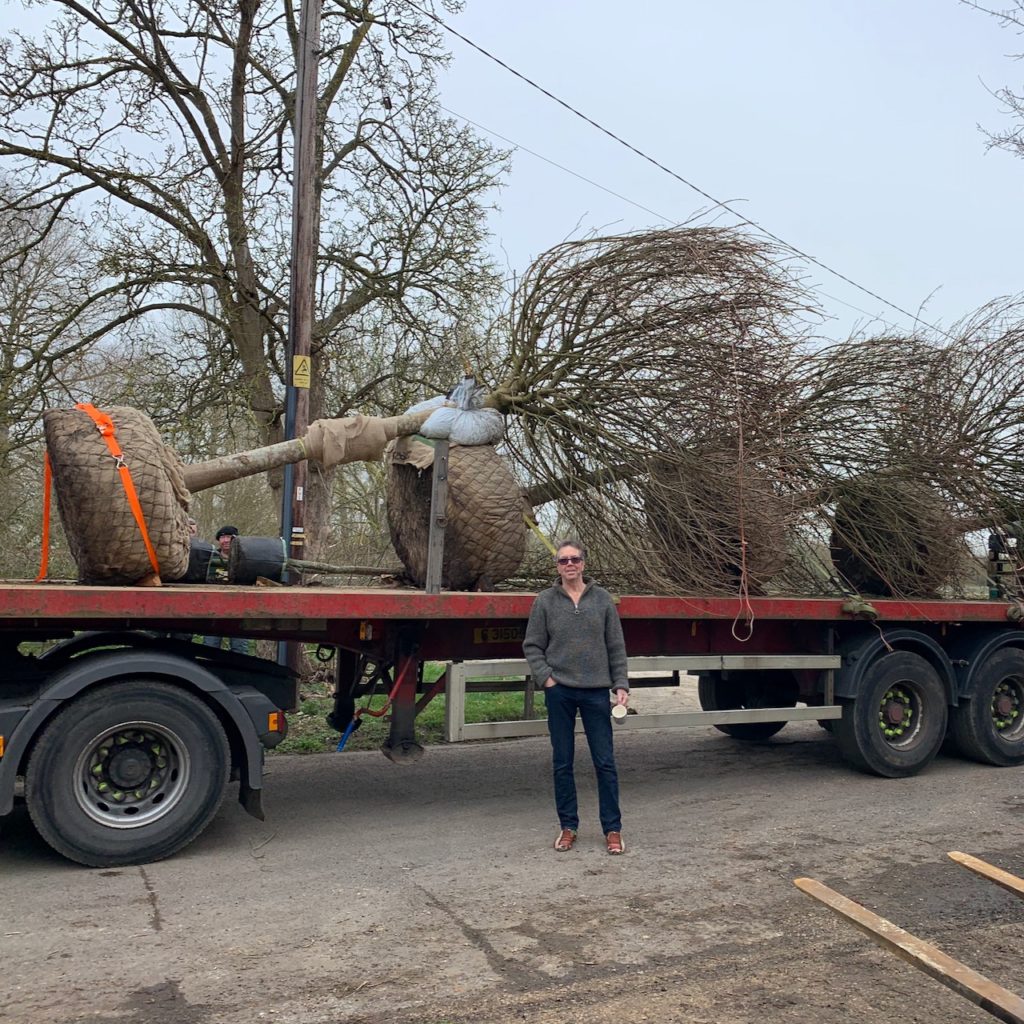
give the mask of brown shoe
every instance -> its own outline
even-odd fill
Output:
[[[620,831],[612,831],[605,834],[607,853],[613,855],[619,855],[625,853],[625,845]]]
[[[563,828],[556,839],[554,845],[554,849],[559,852],[566,852],[572,849],[577,839],[577,833],[574,829]]]

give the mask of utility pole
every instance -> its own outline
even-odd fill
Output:
[[[300,11],[299,48],[295,95],[294,128],[293,189],[285,429],[285,441],[304,436],[309,422],[309,391],[312,378],[311,343],[317,238],[315,191],[317,110],[318,97],[317,82],[322,0],[304,0]],[[282,533],[289,558],[302,559],[305,551],[305,508],[307,468],[305,460],[285,467],[282,500]],[[297,667],[299,646],[280,644],[278,661]]]

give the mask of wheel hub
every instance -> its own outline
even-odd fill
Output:
[[[893,701],[888,701],[884,707],[884,713],[885,721],[891,725],[899,725],[903,722],[905,715],[905,709],[900,703]]]
[[[1018,689],[1007,682],[1002,682],[994,690],[991,707],[994,725],[1000,731],[1009,729],[1017,723],[1021,713],[1021,701]]]
[[[143,732],[123,731],[113,735],[95,750],[89,773],[90,782],[97,796],[104,802],[111,801],[123,805],[135,803],[148,797],[163,784],[168,763],[163,745]]]
[[[106,766],[106,773],[112,783],[122,787],[134,787],[148,780],[151,773],[152,763],[144,750],[134,746],[130,748],[120,750],[110,757]]]
[[[148,725],[144,727],[123,726],[98,738],[79,759],[80,787],[77,792],[79,803],[89,816],[103,824],[119,828],[136,827],[166,814],[180,798],[187,783],[189,772],[188,758],[176,737],[159,727]]]
[[[912,731],[915,714],[914,699],[912,693],[902,686],[892,688],[885,693],[880,704],[878,716],[880,729],[889,741],[903,739]]]

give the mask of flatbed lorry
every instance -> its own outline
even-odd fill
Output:
[[[271,660],[223,651],[190,641],[191,634],[219,634],[314,644],[334,662],[335,704],[332,720],[340,732],[352,720],[357,701],[372,692],[386,692],[392,704],[387,754],[398,762],[416,758],[415,716],[430,700],[453,686],[454,669],[432,683],[424,681],[423,663],[522,659],[521,643],[534,594],[521,592],[439,593],[403,589],[178,585],[139,588],[0,582],[0,824],[22,794],[42,838],[69,859],[92,867],[142,863],[172,855],[199,835],[216,813],[231,779],[246,810],[262,818],[263,755],[287,734],[286,714],[299,699],[295,673]],[[927,765],[945,742],[964,756],[994,766],[1024,763],[1024,635],[1019,604],[1009,601],[853,601],[836,598],[623,596],[617,600],[632,667],[697,673],[702,720],[738,740],[765,740],[793,719],[815,719],[831,731],[852,766],[887,777],[911,776]],[[647,674],[632,685],[657,682]]]

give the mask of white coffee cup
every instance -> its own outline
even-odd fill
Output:
[[[616,704],[612,706],[611,712],[614,723],[621,723],[627,716],[628,712],[626,706],[621,704]]]

